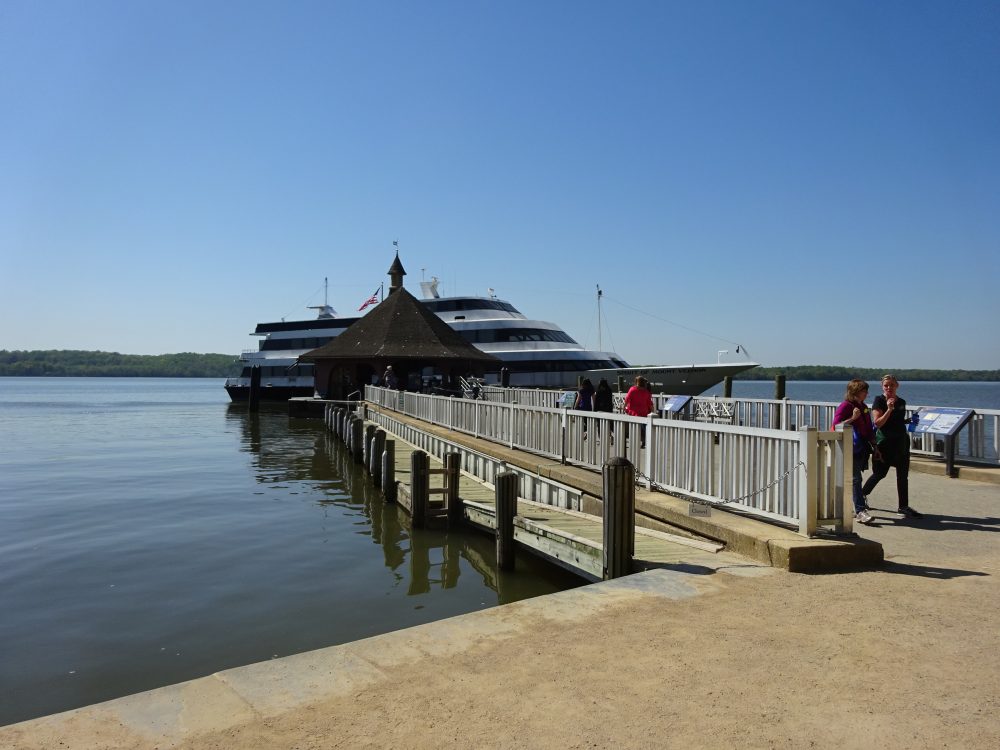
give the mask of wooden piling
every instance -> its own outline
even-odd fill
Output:
[[[444,462],[448,491],[446,500],[447,504],[447,513],[449,525],[455,525],[462,521],[463,517],[462,502],[459,493],[460,479],[461,455],[456,452],[451,452],[444,455]]]
[[[254,412],[258,411],[259,407],[261,384],[261,369],[259,365],[254,365],[251,369],[248,407],[249,411]]]
[[[373,437],[372,450],[372,458],[369,470],[373,481],[376,487],[382,487],[383,463],[383,456],[386,440],[386,434],[384,430],[377,429]]]
[[[429,498],[429,465],[427,453],[415,449],[411,454],[411,484],[410,488],[411,504],[411,523],[414,528],[424,528]]]
[[[723,385],[723,394],[724,398],[732,398],[732,391],[733,381],[732,376],[724,376]]]
[[[363,458],[363,435],[364,425],[363,421],[360,417],[354,416],[351,419],[351,439],[350,446],[353,458],[355,463],[361,463]]]
[[[375,432],[378,428],[373,424],[369,424],[364,427],[363,448],[363,466],[370,472],[373,459],[372,456],[372,445]]]
[[[513,570],[515,562],[514,533],[514,521],[517,505],[518,477],[514,472],[505,472],[495,476],[496,541],[497,563],[499,570]]]
[[[783,373],[775,376],[775,400],[781,400],[785,398],[786,392],[785,388],[786,377]]]
[[[395,478],[395,441],[386,439],[382,456],[382,490],[385,501],[389,503],[396,503],[397,486]]]
[[[631,573],[635,542],[635,471],[631,462],[622,457],[614,457],[605,462],[603,470],[603,576],[605,580],[620,577]]]

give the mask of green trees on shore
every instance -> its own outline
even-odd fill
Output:
[[[240,368],[235,355],[186,353],[154,355],[129,355],[110,352],[69,350],[17,351],[0,350],[0,376],[135,377],[225,377],[238,375]],[[883,374],[890,371],[903,381],[963,381],[1000,382],[1000,370],[958,370],[871,368],[815,365],[813,366],[759,367],[736,376],[735,380],[773,380],[776,375],[783,374],[790,381],[846,381],[857,377],[877,383]]]
[[[129,355],[110,352],[65,350],[23,351],[0,350],[0,376],[135,377],[225,377],[239,373],[235,355],[186,353],[153,355]]]
[[[854,378],[859,378],[872,382],[879,382],[883,374],[891,372],[901,381],[941,381],[996,382],[1000,381],[1000,370],[946,370],[919,368],[869,368],[826,365],[813,365],[815,366],[759,367],[735,376],[733,380],[773,380],[776,375],[784,374],[788,381],[848,381]]]

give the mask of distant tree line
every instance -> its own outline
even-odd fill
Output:
[[[154,355],[130,355],[111,352],[67,350],[17,351],[0,350],[0,376],[127,377],[225,377],[239,373],[235,355],[186,353]]]
[[[850,367],[826,365],[812,365],[814,366],[760,367],[735,375],[733,380],[773,380],[776,375],[782,374],[790,381],[848,381],[854,378],[860,378],[870,382],[879,382],[883,374],[892,372],[900,381],[948,381],[993,382],[1000,381],[1000,370],[954,370],[913,368],[907,369]]]

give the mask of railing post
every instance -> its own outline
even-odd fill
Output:
[[[561,409],[561,435],[560,460],[562,464],[566,464],[567,460],[568,444],[568,413],[566,408]]]
[[[419,450],[414,450],[411,454],[411,523],[414,528],[423,528],[425,524],[427,506],[429,495],[428,455],[424,452]]]
[[[844,532],[849,532],[853,531],[854,512],[853,507],[853,427],[840,424],[835,429],[841,432],[840,438],[841,454],[843,458],[843,470],[841,480],[842,490],[840,494],[841,508],[841,527]]]
[[[509,425],[509,448],[513,450],[515,443],[514,435],[515,423],[515,411],[516,407],[513,405],[506,405],[509,415],[508,421]]]
[[[654,432],[654,419],[652,415],[646,416],[646,439],[645,454],[643,459],[647,490],[652,490],[654,446],[655,441]]]
[[[389,503],[394,503],[396,499],[397,487],[395,479],[395,441],[386,439],[382,456],[382,469],[381,476],[382,480],[381,485],[384,498]]]
[[[515,562],[514,535],[514,518],[516,514],[517,500],[518,478],[514,472],[505,472],[495,476],[496,546],[498,568],[502,570],[513,570]]]
[[[381,429],[377,429],[374,434],[370,459],[369,469],[373,482],[376,487],[381,487],[382,483],[381,479],[383,474],[382,469],[383,456],[386,439],[386,435],[385,431]]]
[[[798,499],[799,505],[799,533],[808,536],[813,536],[817,528],[818,494],[817,482],[818,474],[818,439],[817,430],[812,427],[802,427],[799,432],[800,436],[800,460],[802,460],[800,490]]]
[[[449,524],[454,525],[460,522],[463,517],[462,501],[459,494],[461,471],[460,473],[461,459],[461,454],[457,452],[445,453],[444,462],[446,473],[448,490],[447,499],[447,511]]]
[[[614,457],[605,462],[603,470],[603,578],[606,580],[631,574],[635,540],[635,523],[634,512],[635,502],[634,467],[625,457]]]

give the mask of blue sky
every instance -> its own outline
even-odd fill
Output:
[[[584,1],[500,2],[86,2],[3,0],[0,14],[0,349],[98,349],[130,353],[237,352],[257,345],[248,334],[258,321],[309,317],[329,276],[331,305],[350,315],[386,276],[396,239],[413,293],[422,275],[440,277],[444,294],[484,294],[491,287],[531,317],[558,322],[582,343],[597,346],[595,285],[604,289],[604,342],[635,363],[711,363],[740,343],[762,365],[835,364],[882,367],[1000,368],[1000,2],[592,2]]]

